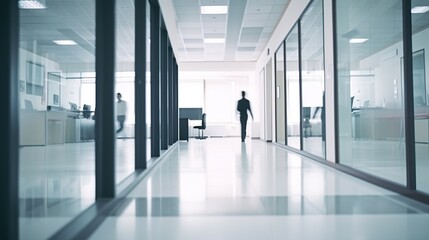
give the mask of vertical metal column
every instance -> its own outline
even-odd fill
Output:
[[[167,102],[168,98],[167,83],[168,72],[167,63],[168,65],[167,56],[167,40],[168,36],[167,32],[164,27],[161,30],[161,61],[160,65],[161,77],[161,97],[160,95],[161,104],[161,149],[165,151],[168,147],[168,120],[167,122],[168,114],[168,107]]]
[[[284,89],[284,119],[285,125],[284,129],[285,139],[285,145],[288,145],[288,130],[287,132],[288,127],[287,124],[288,124],[287,105],[288,101],[287,96],[288,98],[287,90],[286,73],[287,75],[286,62],[286,42],[284,39],[282,43],[283,45],[283,67],[284,71],[283,75]]]
[[[139,169],[143,170],[146,169],[147,139],[146,124],[146,4],[147,0],[136,0],[135,2],[135,170]]]
[[[339,141],[340,137],[339,132],[340,129],[339,122],[340,121],[339,116],[338,91],[339,86],[338,79],[338,49],[337,26],[337,0],[332,0],[332,23],[334,24],[332,33],[334,41],[333,50],[333,63],[334,96],[334,109],[335,127],[334,125],[335,133],[334,131],[335,139],[335,157],[336,155],[335,162],[336,164],[340,163],[340,146]]]
[[[18,74],[19,22],[19,12],[18,5],[16,0],[5,0],[0,9],[0,43],[0,78],[2,82],[2,86],[0,89],[0,106],[2,110],[2,116],[0,119],[0,131],[4,140],[0,146],[0,154],[1,158],[0,165],[0,224],[3,230],[0,233],[0,239],[19,239],[19,203],[18,189],[19,173],[18,169],[19,163],[19,94],[18,86],[19,80]]]
[[[173,97],[173,66],[172,49],[171,44],[169,41],[168,54],[168,59],[167,57],[168,63],[168,98],[169,126],[169,145],[172,145],[174,142],[174,116],[173,118],[174,111],[173,102],[174,104]]]
[[[95,132],[96,178],[96,199],[105,198],[111,198],[115,197],[115,149],[114,112],[115,56],[115,0],[96,0],[96,117]]]
[[[301,20],[299,20],[298,23],[298,57],[299,81],[299,94],[300,98],[299,102],[300,110],[300,149],[303,150],[305,150],[304,149],[303,142],[304,144],[303,137],[303,113],[302,108],[303,110],[302,103],[303,103],[302,98],[302,59],[301,52],[302,54],[301,47]]]
[[[179,82],[178,67],[177,62],[175,57],[173,55],[173,66],[174,76],[173,80],[174,84],[174,123],[175,130],[174,131],[175,136],[174,138],[174,142],[177,142],[178,140],[179,135],[178,131],[179,127],[178,128],[179,122],[178,102],[178,86]]]
[[[406,161],[407,183],[407,188],[414,190],[416,189],[416,180],[415,137],[414,114],[413,72],[412,53],[412,28],[411,5],[411,1],[407,0],[402,0],[403,34],[403,48],[404,62],[403,60],[404,68],[404,95],[405,125],[405,139]]]
[[[159,6],[156,0],[152,0],[151,3],[151,44],[151,110],[151,157],[160,157],[160,67],[159,69],[160,63],[160,13]]]

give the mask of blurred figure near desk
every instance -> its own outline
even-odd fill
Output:
[[[122,101],[122,97],[121,93],[118,92],[117,94],[117,98],[118,100],[116,104],[116,108],[117,120],[119,123],[119,129],[117,129],[116,133],[123,131],[124,123],[126,119],[127,106],[127,102],[123,100]]]

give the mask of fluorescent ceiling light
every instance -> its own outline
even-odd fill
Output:
[[[54,40],[52,41],[58,45],[77,45],[77,43],[75,41],[71,40]]]
[[[204,43],[225,43],[225,38],[205,38],[204,41]]]
[[[201,14],[227,14],[228,10],[228,6],[201,6]]]
[[[349,43],[362,43],[368,41],[368,39],[366,38],[353,38],[349,40]]]
[[[415,13],[416,14],[421,13],[425,13],[429,11],[429,6],[417,6],[415,7],[414,7],[411,9],[411,13]]]
[[[24,9],[46,9],[45,2],[41,0],[19,0],[19,8]]]

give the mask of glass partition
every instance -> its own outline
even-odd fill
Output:
[[[301,148],[300,137],[300,98],[299,75],[299,53],[298,30],[298,25],[296,25],[290,32],[285,41],[286,51],[285,62],[286,60],[286,77],[287,117],[287,145],[294,148],[299,149]]]
[[[339,0],[336,3],[337,53],[337,66],[338,86],[337,90],[339,137],[338,141],[340,163],[382,178],[405,185],[406,181],[404,131],[403,84],[402,65],[403,50],[402,35],[402,0],[378,1],[371,1],[370,10],[367,1]]]
[[[324,110],[324,50],[323,13],[323,0],[315,0],[309,7],[300,21],[301,25],[301,67],[302,95],[301,118],[301,123],[303,142],[302,149],[308,152],[321,157],[325,158],[325,133]]]
[[[20,14],[19,77],[20,117],[19,121],[20,141],[19,185],[20,239],[47,239],[72,219],[95,202],[95,149],[94,138],[95,114],[95,0],[63,0],[61,1],[43,1],[44,5],[39,7],[21,5]]]
[[[280,144],[286,144],[286,140],[285,136],[286,132],[285,125],[285,114],[286,116],[285,109],[285,81],[284,58],[284,47],[283,43],[279,48],[275,54],[275,99],[276,113],[275,111],[276,119],[276,142]]]
[[[135,37],[134,33],[135,25],[135,8],[133,3],[128,0],[116,0],[115,45],[115,95],[113,96],[115,105],[116,135],[116,145],[115,170],[116,183],[118,183],[130,174],[134,172],[135,142],[135,94],[134,85],[135,73],[134,69],[135,53]]]
[[[415,131],[416,171],[416,180],[417,190],[423,191],[429,194],[429,179],[428,175],[429,165],[428,163],[429,149],[428,145],[429,141],[429,105],[428,100],[429,85],[427,82],[428,77],[426,67],[429,62],[428,55],[429,42],[427,40],[429,37],[429,19],[427,11],[429,5],[429,1],[421,1],[411,0],[412,14],[412,34],[413,58],[413,86],[414,91]],[[426,6],[426,10],[422,10]]]

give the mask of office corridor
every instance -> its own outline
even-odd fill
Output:
[[[392,192],[385,190],[287,150],[259,140],[249,140],[243,145],[238,138],[218,138],[203,140],[190,140],[190,142],[181,142],[170,152],[157,165],[104,221],[92,235],[90,239],[184,239],[188,240],[199,239],[375,239],[429,239],[429,207],[412,201]]]

